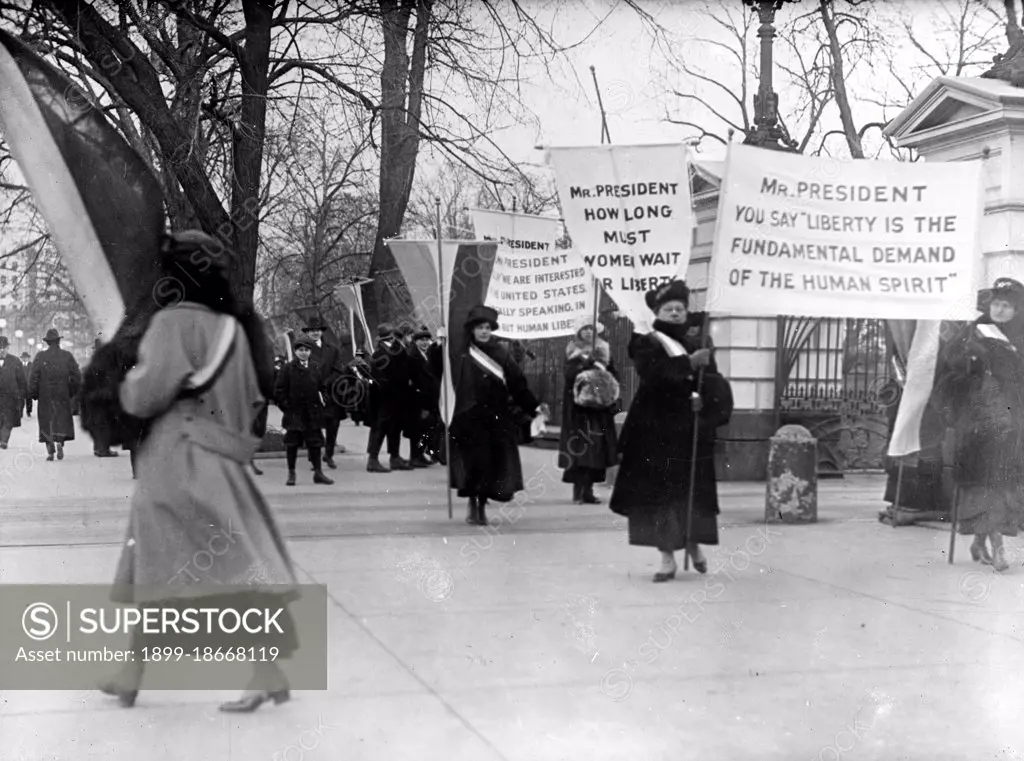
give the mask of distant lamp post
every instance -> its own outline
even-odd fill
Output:
[[[788,136],[778,117],[778,95],[774,92],[772,79],[773,65],[773,41],[776,34],[774,23],[776,13],[786,3],[795,0],[742,0],[746,6],[757,8],[760,24],[758,35],[760,39],[760,74],[758,91],[754,99],[754,130],[745,137],[744,144],[780,151],[796,152],[797,143]]]
[[[17,339],[19,339],[23,338],[24,334],[23,330],[17,329],[19,330],[15,330],[14,334]]]

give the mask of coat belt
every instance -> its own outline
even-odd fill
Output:
[[[189,415],[176,421],[181,438],[188,440],[201,449],[220,455],[244,465],[250,462],[260,445],[260,439],[250,435],[236,433],[212,421]]]

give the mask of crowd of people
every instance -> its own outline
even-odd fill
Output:
[[[286,607],[298,593],[293,563],[271,511],[250,472],[272,401],[282,409],[289,483],[294,484],[299,449],[306,448],[315,483],[332,484],[322,468],[336,468],[338,424],[347,416],[369,424],[367,469],[374,474],[426,466],[443,459],[446,438],[450,451],[451,484],[468,503],[467,523],[487,526],[487,503],[510,501],[525,488],[519,449],[525,427],[541,407],[517,361],[515,347],[497,337],[499,314],[483,304],[470,309],[458,347],[426,330],[380,325],[377,349],[346,364],[323,338],[324,324],[312,319],[291,342],[291,359],[275,364],[271,343],[252,307],[235,301],[230,282],[232,253],[200,231],[165,234],[160,251],[162,269],[187,274],[184,299],[156,311],[139,337],[121,333],[95,353],[88,370],[82,404],[90,413],[86,429],[103,445],[130,440],[138,480],[111,597],[117,602],[164,609],[200,599],[217,608],[247,608],[258,595],[277,595],[273,602]],[[628,517],[630,544],[658,548],[664,562],[654,581],[667,581],[677,574],[673,553],[685,547],[701,574],[708,569],[698,545],[717,543],[717,501],[713,461],[714,432],[732,410],[728,385],[717,373],[703,329],[695,329],[686,284],[676,281],[647,295],[656,319],[651,335],[633,334],[628,350],[639,374],[639,387],[618,441],[615,416],[620,406],[617,372],[599,322],[584,321],[566,349],[564,400],[566,407],[559,457],[576,503],[597,503],[593,487],[612,465],[622,464],[611,498],[611,509]],[[2,431],[16,424],[26,397],[39,400],[40,437],[58,460],[72,434],[70,403],[82,381],[78,366],[59,347],[60,335],[51,331],[26,380],[20,361],[5,356],[6,344],[0,342],[0,402],[11,388],[17,409],[0,404]],[[238,699],[220,705],[223,711],[241,713],[290,699],[288,680],[276,663],[255,663],[250,684]],[[98,687],[127,707],[135,704],[145,670],[145,659],[137,657]],[[217,559],[216,576],[181,572],[214,531],[245,535]],[[444,352],[448,351],[456,400],[446,430],[439,409]],[[298,647],[294,623],[286,617],[272,644],[255,637],[245,645],[274,645],[284,658]],[[131,646],[136,653],[155,643],[134,629]],[[249,591],[212,592],[209,583],[240,586]],[[381,464],[378,454],[386,442],[390,469]],[[400,456],[401,438],[410,440],[409,458]],[[142,428],[123,425],[128,419],[144,421]],[[108,426],[97,409],[119,424]],[[687,509],[693,484],[693,515]]]

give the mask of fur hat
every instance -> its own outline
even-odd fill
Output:
[[[328,328],[321,318],[315,316],[308,320],[306,325],[302,328],[303,332],[318,331],[323,331]]]
[[[47,343],[56,343],[60,341],[61,337],[58,332],[55,328],[50,328],[47,332],[44,337],[44,341]]]
[[[395,327],[390,323],[385,322],[380,324],[377,329],[378,338],[383,339],[389,338],[395,334]]]
[[[472,308],[469,313],[465,322],[465,328],[469,330],[482,323],[489,323],[493,331],[499,328],[497,311],[492,308],[482,305],[477,305]]]
[[[645,296],[645,300],[648,306],[656,314],[662,305],[670,301],[681,301],[689,308],[689,302],[690,290],[684,281],[680,280],[672,280],[672,281],[648,292]]]
[[[422,326],[412,334],[412,340],[428,339],[432,339],[432,334],[427,326]]]
[[[997,299],[1008,301],[1019,310],[1024,302],[1024,286],[1017,280],[1007,277],[999,277],[991,288],[979,291],[977,309],[982,312],[987,312],[992,301]]]
[[[302,335],[294,339],[293,348],[305,347],[311,350],[316,347],[316,343],[313,339],[306,335]]]
[[[574,326],[574,335],[578,337],[581,331],[587,327],[594,328],[595,324],[594,320],[589,316],[578,319]],[[605,332],[605,327],[599,320],[596,324],[596,331],[599,336]]]

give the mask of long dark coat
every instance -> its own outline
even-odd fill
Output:
[[[286,430],[285,443],[289,445],[298,445],[305,442],[308,446],[323,446],[324,406],[321,400],[322,380],[320,367],[310,360],[307,368],[303,368],[298,359],[294,359],[278,371],[275,384],[275,401],[283,413],[281,426]]]
[[[960,534],[986,534],[994,532],[1014,536],[1024,524],[1024,440],[1024,336],[1009,331],[1009,341],[982,336],[978,326],[988,321],[984,318],[969,326],[947,347],[944,358],[948,373],[942,380],[953,399],[954,457],[953,478],[960,488]]]
[[[344,395],[345,383],[342,379],[346,370],[339,348],[321,340],[321,346],[314,347],[311,351],[310,361],[319,366],[322,386],[324,391],[325,414],[337,420],[344,420],[347,416]]]
[[[493,340],[478,346],[504,370],[505,382],[486,371],[470,358],[468,345],[453,364],[453,383],[455,391],[455,407],[450,428],[452,451],[452,481],[461,497],[477,496],[501,502],[509,502],[516,492],[524,488],[521,462],[518,449],[518,420],[514,411],[515,406],[530,416],[535,414],[539,404],[527,386],[525,377],[507,349]]]
[[[375,422],[379,417],[395,420],[404,427],[410,401],[410,372],[407,348],[399,339],[391,337],[380,341],[370,360],[373,377],[375,382],[371,390],[371,416]]]
[[[4,421],[11,428],[20,427],[22,413],[28,393],[28,386],[23,365],[20,359],[8,353],[0,363],[0,420]]]
[[[598,483],[606,479],[606,469],[618,463],[615,417],[618,403],[602,409],[582,407],[575,404],[574,385],[579,373],[592,368],[599,358],[610,373],[618,379],[616,369],[607,354],[606,343],[604,349],[596,359],[588,354],[576,353],[565,362],[562,419],[559,449],[559,465],[564,469],[562,480],[567,483]]]
[[[687,545],[686,518],[692,458],[694,416],[691,395],[697,389],[697,374],[687,356],[670,357],[659,341],[651,335],[633,334],[628,350],[639,377],[639,386],[629,409],[619,442],[621,462],[610,503],[610,510],[629,517],[629,540],[632,545],[656,547],[665,551],[681,550]],[[698,436],[694,505],[692,517],[692,541],[701,544],[718,544],[717,517],[719,510],[714,462],[715,429],[721,424],[721,407],[711,390],[714,384],[705,384]],[[682,344],[689,354],[700,348],[699,339],[686,333],[686,326],[667,325],[658,321],[656,328]],[[718,373],[713,359],[705,374]]]
[[[38,401],[37,416],[39,427],[39,441],[44,443],[56,439],[68,441],[75,439],[75,433],[72,412],[72,399],[78,394],[82,381],[80,369],[72,354],[59,348],[55,343],[36,355],[29,382],[29,395]]]
[[[441,379],[435,358],[437,354],[436,345],[429,348],[426,357],[414,344],[409,351],[409,366],[413,403],[417,412],[425,411],[433,415],[439,414]]]

